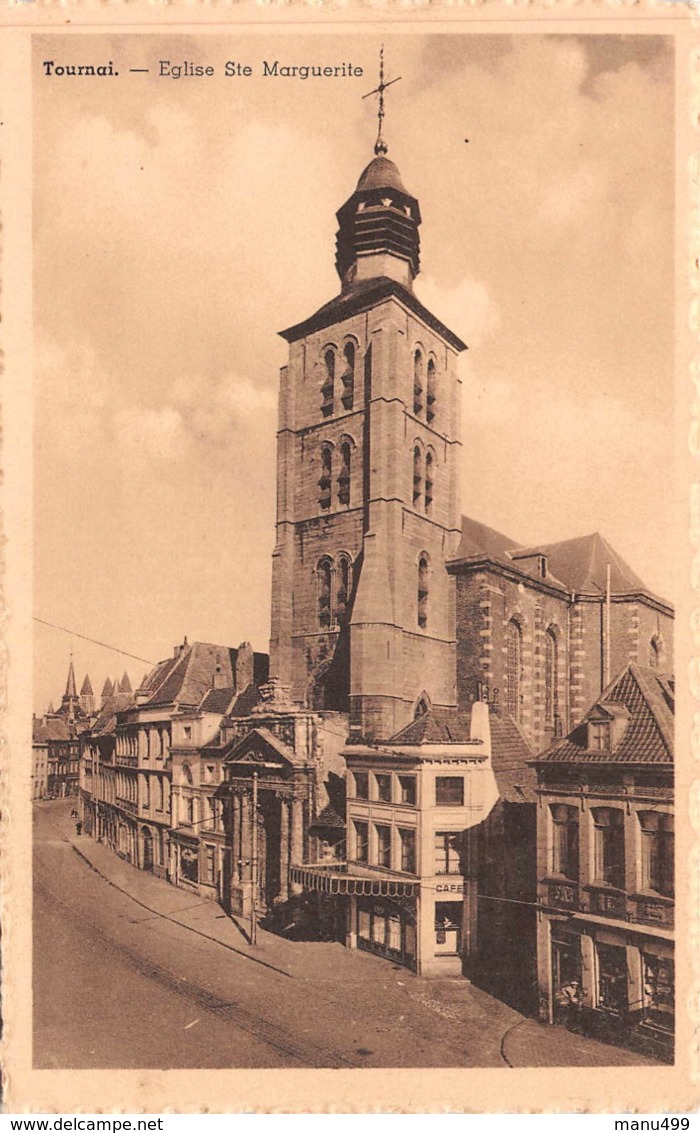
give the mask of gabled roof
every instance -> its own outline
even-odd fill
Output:
[[[645,584],[617,553],[607,540],[597,533],[527,549],[536,554],[542,553],[547,557],[548,569],[572,591],[606,593],[607,564],[611,566],[611,592],[618,594],[628,592],[649,591]]]
[[[554,543],[522,546],[496,530],[463,515],[461,543],[451,564],[453,568],[486,559],[506,565],[522,574],[528,575],[544,585],[573,594],[601,596],[606,593],[608,563],[611,569],[611,595],[620,596],[642,593],[668,607],[667,601],[653,594],[641,579],[619,555],[607,540],[598,533],[591,534]],[[541,555],[546,559],[547,573],[544,579],[539,575],[538,560]]]
[[[310,828],[319,827],[329,829],[340,829],[344,830],[346,825],[345,820],[338,814],[330,803],[324,807],[320,813],[310,824]]]
[[[489,719],[491,734],[492,766],[501,799],[511,803],[535,803],[536,773],[529,763],[533,754],[517,724],[508,716],[500,716],[491,712]]]
[[[205,712],[220,713],[223,715],[230,711],[237,696],[236,689],[232,685],[225,688],[211,688],[207,690],[202,699],[199,706],[200,710]]]
[[[393,296],[399,300],[458,352],[467,349],[466,345],[438,319],[420,303],[414,294],[398,282],[387,277],[379,277],[357,283],[320,308],[315,314],[295,326],[279,332],[281,336],[290,343],[335,323],[371,309],[379,302]]]
[[[409,745],[414,744],[463,744],[471,742],[471,717],[446,709],[432,708],[418,716],[391,738],[387,744]]]
[[[71,733],[65,717],[54,716],[54,717],[47,716],[42,718],[33,718],[32,725],[32,742],[35,744],[45,743],[51,740],[67,740],[71,738]]]
[[[564,738],[554,744],[534,761],[537,766],[555,763],[642,764],[673,765],[674,739],[674,685],[672,676],[656,670],[630,663],[608,687],[581,723]],[[629,714],[629,721],[613,750],[591,750],[588,746],[588,721],[598,706],[622,706]]]
[[[216,672],[227,686],[233,686],[235,682],[235,661],[237,650],[209,643],[195,642],[181,649],[177,657],[170,658],[156,666],[140,690],[149,694],[147,700],[141,703],[141,707],[165,704],[199,705],[203,696],[210,689]]]

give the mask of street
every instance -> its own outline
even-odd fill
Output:
[[[75,838],[70,812],[74,799],[34,806],[34,1064],[36,1068],[433,1067],[568,1065],[655,1065],[648,1059],[531,1021],[463,980],[422,980],[376,956],[351,952],[339,944],[292,943],[261,932],[261,945],[254,951],[218,906],[133,869],[87,837]]]

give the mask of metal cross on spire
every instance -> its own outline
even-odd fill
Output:
[[[380,51],[380,61],[379,84],[377,88],[363,96],[364,99],[373,95],[378,95],[378,130],[377,139],[374,148],[375,155],[385,155],[388,151],[388,147],[382,135],[382,126],[385,115],[384,104],[384,91],[390,86],[401,79],[401,76],[384,83],[384,48],[382,44]]]

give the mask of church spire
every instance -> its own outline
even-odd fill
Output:
[[[383,121],[385,117],[384,100],[384,92],[387,88],[400,80],[401,76],[384,83],[384,48],[382,44],[380,51],[380,71],[379,84],[377,88],[362,97],[367,98],[373,95],[378,95],[378,128],[377,139],[375,143],[374,150],[375,155],[380,156],[386,155],[388,151],[388,146],[383,136]]]
[[[62,698],[60,713],[73,719],[79,709],[79,700],[77,692],[75,676],[72,653],[71,653],[65,693]]]

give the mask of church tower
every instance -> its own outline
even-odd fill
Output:
[[[79,697],[77,693],[75,676],[72,656],[71,654],[68,673],[65,693],[63,695],[59,713],[72,719],[78,714],[80,707]]]
[[[412,284],[419,271],[419,206],[388,155],[382,132],[384,77],[380,80],[379,132],[374,157],[361,174],[356,188],[337,213],[336,264],[341,293],[304,322],[281,332],[290,345],[288,365],[281,370],[277,470],[277,539],[273,559],[271,673],[291,688],[292,699],[314,708],[347,711],[355,737],[388,738],[425,706],[455,706],[455,589],[444,565],[456,552],[460,536],[459,468],[461,388],[455,361],[466,345],[417,300]]]
[[[87,716],[92,715],[95,711],[95,699],[89,675],[86,674],[84,681],[81,688],[79,700],[81,711]]]

